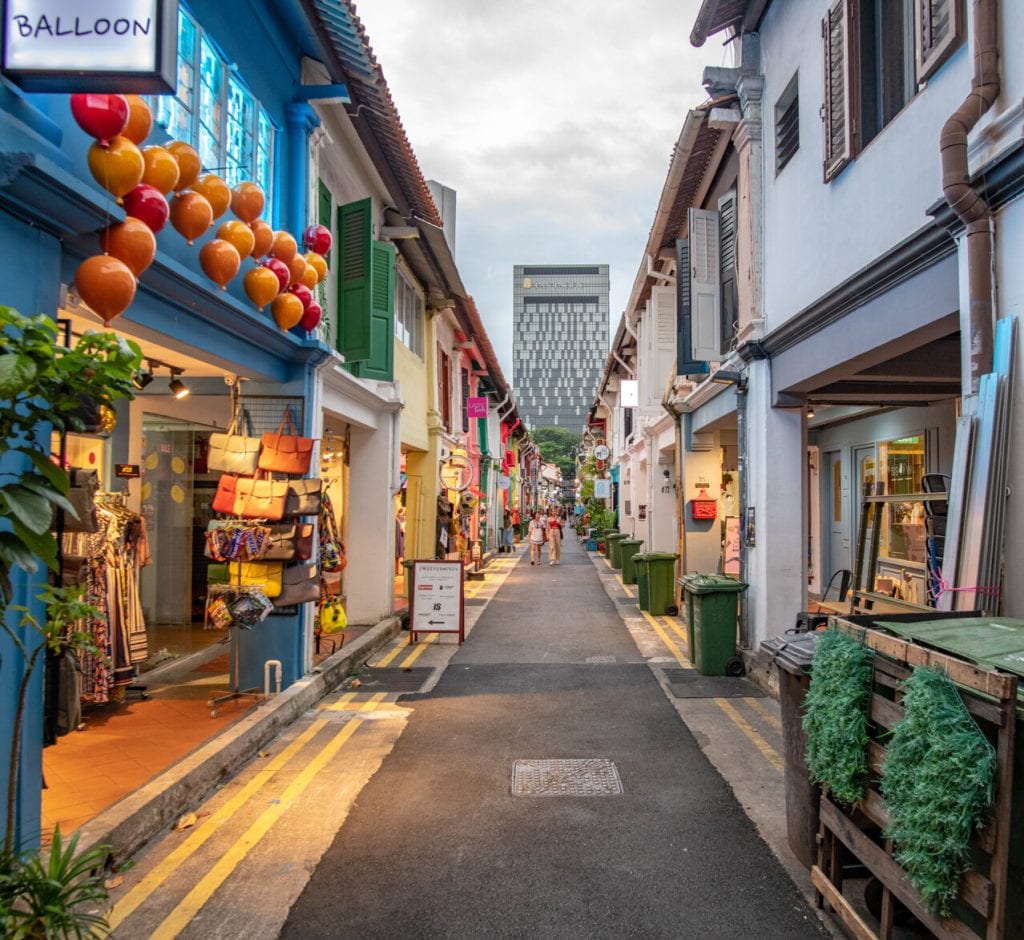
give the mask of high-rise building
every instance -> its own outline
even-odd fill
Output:
[[[609,300],[609,265],[516,265],[514,269],[513,324],[514,385],[520,414],[531,428],[555,426],[582,433],[588,408],[592,402],[608,348]]]

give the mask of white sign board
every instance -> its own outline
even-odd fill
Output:
[[[414,642],[417,633],[458,633],[460,644],[464,638],[464,569],[461,561],[414,561],[410,622],[410,644]]]
[[[620,383],[620,404],[622,408],[637,407],[639,403],[638,384],[638,380],[622,380]]]
[[[16,83],[35,91],[101,92],[133,91],[163,93],[175,91],[177,35],[177,0],[8,0],[4,5],[3,69]]]
[[[611,485],[610,480],[604,479],[598,479],[594,481],[594,497],[598,499],[603,499],[610,498],[611,494]]]

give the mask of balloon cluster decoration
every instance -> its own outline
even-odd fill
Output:
[[[255,182],[245,181],[232,188],[220,176],[204,172],[197,151],[183,140],[143,146],[153,126],[153,116],[144,99],[137,95],[101,94],[73,94],[70,103],[72,115],[81,128],[96,140],[88,150],[88,165],[94,177],[124,208],[126,220],[110,225],[99,235],[103,254],[86,259],[77,270],[75,284],[80,297],[109,325],[134,299],[138,278],[156,258],[156,236],[169,223],[191,246],[230,210],[235,218],[222,221],[213,238],[203,243],[198,252],[199,263],[206,276],[223,290],[240,272],[243,260],[250,257],[255,264],[243,277],[244,293],[261,312],[269,304],[274,321],[284,331],[297,326],[311,333],[320,322],[322,310],[312,291],[327,276],[332,237],[325,225],[311,225],[302,235],[302,250],[296,237],[285,231],[276,231],[260,217],[265,209],[265,194]]]

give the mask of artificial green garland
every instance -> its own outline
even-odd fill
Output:
[[[812,663],[810,687],[806,696],[803,724],[807,735],[807,763],[810,779],[825,786],[836,800],[846,805],[856,805],[864,796],[868,779],[868,709],[872,687],[873,651],[833,629],[820,636]]]
[[[969,847],[973,832],[982,825],[992,805],[997,753],[975,724],[951,680],[940,670],[917,668],[905,682],[903,704],[906,716],[893,730],[883,769],[881,788],[891,820],[885,836],[894,841],[894,855],[932,912],[949,917],[951,903],[958,894],[961,877],[969,866]]]

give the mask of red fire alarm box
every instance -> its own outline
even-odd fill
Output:
[[[710,498],[709,494],[705,491],[701,490],[699,497],[690,500],[691,518],[698,521],[712,521],[716,519],[717,515],[717,500]]]

